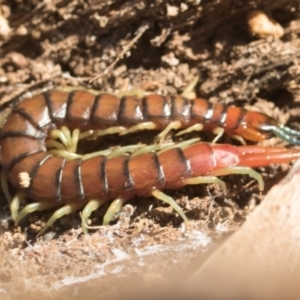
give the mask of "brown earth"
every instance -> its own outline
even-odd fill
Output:
[[[165,95],[180,93],[198,74],[200,79],[194,90],[196,95],[208,99],[211,103],[220,102],[260,110],[293,128],[299,128],[299,58],[300,9],[297,1],[201,1],[193,0],[184,2],[167,0],[147,1],[100,1],[68,0],[42,1],[28,0],[4,1],[0,6],[0,95],[3,109],[22,98],[45,89],[69,86],[94,89],[116,93],[123,91],[140,89]],[[129,282],[165,282],[171,272],[175,278],[181,278],[183,273],[191,275],[201,266],[194,263],[197,257],[218,244],[218,240],[239,229],[248,216],[264,198],[265,193],[285,175],[290,166],[282,165],[259,169],[266,183],[266,190],[260,195],[256,182],[245,176],[229,176],[225,178],[230,193],[225,197],[216,186],[189,187],[176,191],[167,191],[184,210],[191,221],[190,231],[184,232],[180,219],[172,209],[150,198],[133,200],[123,207],[110,227],[100,226],[105,207],[93,215],[92,225],[97,227],[84,236],[80,227],[80,217],[76,214],[60,219],[43,237],[35,238],[38,232],[52,212],[34,213],[17,228],[13,227],[6,201],[1,199],[0,256],[0,290],[8,299],[22,293],[23,297],[74,298],[90,293],[89,298],[108,298],[121,297],[117,291]],[[246,20],[247,13],[254,8],[261,9],[278,21],[284,29],[284,35],[279,39],[271,34],[260,38],[250,33]],[[128,138],[108,137],[102,144],[102,148],[127,143],[152,142],[154,134],[136,134]],[[263,143],[267,145],[286,145],[276,137]],[[202,140],[212,141],[212,134],[201,133]],[[221,141],[239,143],[224,137]],[[89,84],[89,80],[98,75],[97,79]]]

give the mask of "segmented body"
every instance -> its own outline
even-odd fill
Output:
[[[155,95],[142,98],[130,97],[119,98],[106,94],[95,96],[89,93],[80,91],[70,93],[51,91],[23,101],[16,105],[4,124],[0,135],[0,156],[2,166],[11,184],[26,195],[38,202],[47,202],[53,207],[76,202],[83,206],[91,199],[101,199],[101,203],[120,196],[124,202],[136,195],[143,196],[155,195],[153,191],[161,191],[165,189],[176,189],[184,185],[209,182],[216,182],[215,176],[241,172],[233,169],[237,166],[248,167],[264,166],[273,163],[288,162],[300,156],[299,151],[282,148],[264,148],[260,146],[247,146],[235,147],[231,145],[220,145],[201,143],[196,143],[185,148],[177,147],[159,153],[151,152],[135,156],[125,155],[109,159],[105,156],[98,156],[85,160],[79,158],[70,160],[50,154],[46,147],[46,138],[51,129],[65,125],[72,129],[78,128],[82,131],[106,128],[111,126],[120,125],[127,127],[148,120],[156,124],[156,129],[162,129],[173,119],[180,120],[185,128],[198,121],[209,120],[207,126],[223,126],[228,133],[235,134],[248,133],[242,137],[259,140],[267,135],[243,124],[248,124],[249,119],[255,119],[252,123],[258,122],[255,116],[260,120],[269,121],[267,117],[261,114],[253,113],[234,107],[226,108],[222,105],[216,105],[213,109],[206,101],[199,99],[188,101],[180,97],[169,99]],[[201,181],[201,176],[213,177],[212,181]],[[28,174],[25,182],[19,175]],[[251,175],[251,171],[246,168],[243,172]],[[197,178],[192,182],[187,179]]]
[[[110,94],[101,94],[95,95],[85,91],[64,92],[52,90],[25,100],[15,107],[10,121],[22,126],[11,129],[14,133],[3,132],[4,135],[32,136],[36,138],[44,139],[47,130],[65,125],[70,129],[79,128],[82,132],[88,130],[102,130],[103,134],[108,134],[113,132],[123,134],[139,130],[148,129],[164,130],[178,129],[195,128],[199,125],[197,130],[212,130],[222,127],[227,134],[240,137],[246,140],[257,142],[269,138],[272,134],[276,135],[292,144],[300,144],[300,133],[282,125],[275,120],[259,112],[249,111],[242,108],[220,104],[212,104],[203,99],[199,98],[188,100],[180,96],[166,98],[158,95],[149,95],[142,98],[131,96],[118,97]],[[104,130],[115,127],[115,131]],[[26,126],[23,120],[27,119]]]

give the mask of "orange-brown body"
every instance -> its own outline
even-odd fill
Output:
[[[151,120],[163,128],[173,119],[179,119],[186,128],[196,122],[203,122],[206,127],[223,126],[226,132],[242,136],[257,141],[267,136],[256,130],[254,125],[269,121],[267,116],[234,107],[225,108],[222,104],[213,107],[202,99],[188,101],[180,97],[168,100],[162,96],[151,95],[144,98],[128,97],[119,98],[105,93],[97,96],[81,91],[70,93],[51,91],[26,100],[16,105],[4,124],[0,138],[0,157],[2,166],[11,184],[19,190],[24,190],[28,196],[38,201],[47,200],[55,202],[59,205],[76,201],[87,201],[95,197],[99,197],[109,200],[120,194],[125,198],[131,198],[135,195],[145,196],[150,195],[152,189],[176,189],[183,185],[182,179],[217,174],[218,169],[231,166],[248,166],[253,167],[266,165],[272,163],[288,162],[300,156],[299,151],[282,148],[264,148],[260,146],[247,146],[235,147],[231,145],[212,145],[200,142],[183,149],[177,147],[158,154],[152,152],[135,156],[125,155],[110,159],[104,156],[99,156],[85,160],[79,159],[70,160],[47,153],[45,142],[49,130],[65,125],[71,129],[78,128],[82,131],[90,129],[100,129],[119,124],[129,127],[142,121]],[[31,183],[26,187],[20,180],[20,173],[27,173]]]
[[[71,129],[78,128],[82,131],[90,129],[105,129],[114,126],[123,126],[127,128],[145,122],[154,122],[156,130],[162,130],[173,121],[181,121],[181,128],[186,128],[199,123],[203,124],[205,130],[212,130],[217,127],[223,128],[227,134],[239,136],[247,140],[258,142],[278,133],[279,126],[278,122],[264,114],[233,106],[226,106],[222,104],[212,104],[203,99],[199,98],[188,100],[180,96],[166,98],[158,95],[149,95],[142,98],[131,96],[118,97],[110,94],[103,94],[95,95],[85,91],[66,92],[54,90],[24,100],[14,108],[13,116],[9,119],[17,126],[12,130],[17,133],[30,135],[43,134],[39,129],[47,129],[64,125]],[[287,135],[292,132],[291,137],[297,137],[299,133],[293,130],[283,131]],[[288,141],[293,144],[298,144],[292,138]],[[28,121],[26,125],[23,121],[24,116]]]

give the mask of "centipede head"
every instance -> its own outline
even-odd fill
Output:
[[[250,140],[254,142],[258,142],[264,140],[268,138],[272,135],[274,135],[289,143],[293,145],[300,145],[300,131],[294,130],[290,128],[285,126],[274,119],[262,113],[257,112],[253,112],[249,111],[246,115],[242,123],[238,129],[238,133],[244,138]]]

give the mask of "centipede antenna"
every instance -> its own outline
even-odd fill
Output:
[[[279,128],[284,132],[288,134],[293,136],[297,136],[300,137],[300,131],[296,130],[293,129],[283,125],[279,125],[281,126]]]
[[[276,136],[289,143],[293,145],[300,145],[300,133],[294,130],[289,128],[282,125],[282,126],[279,127],[274,129],[273,132]]]

